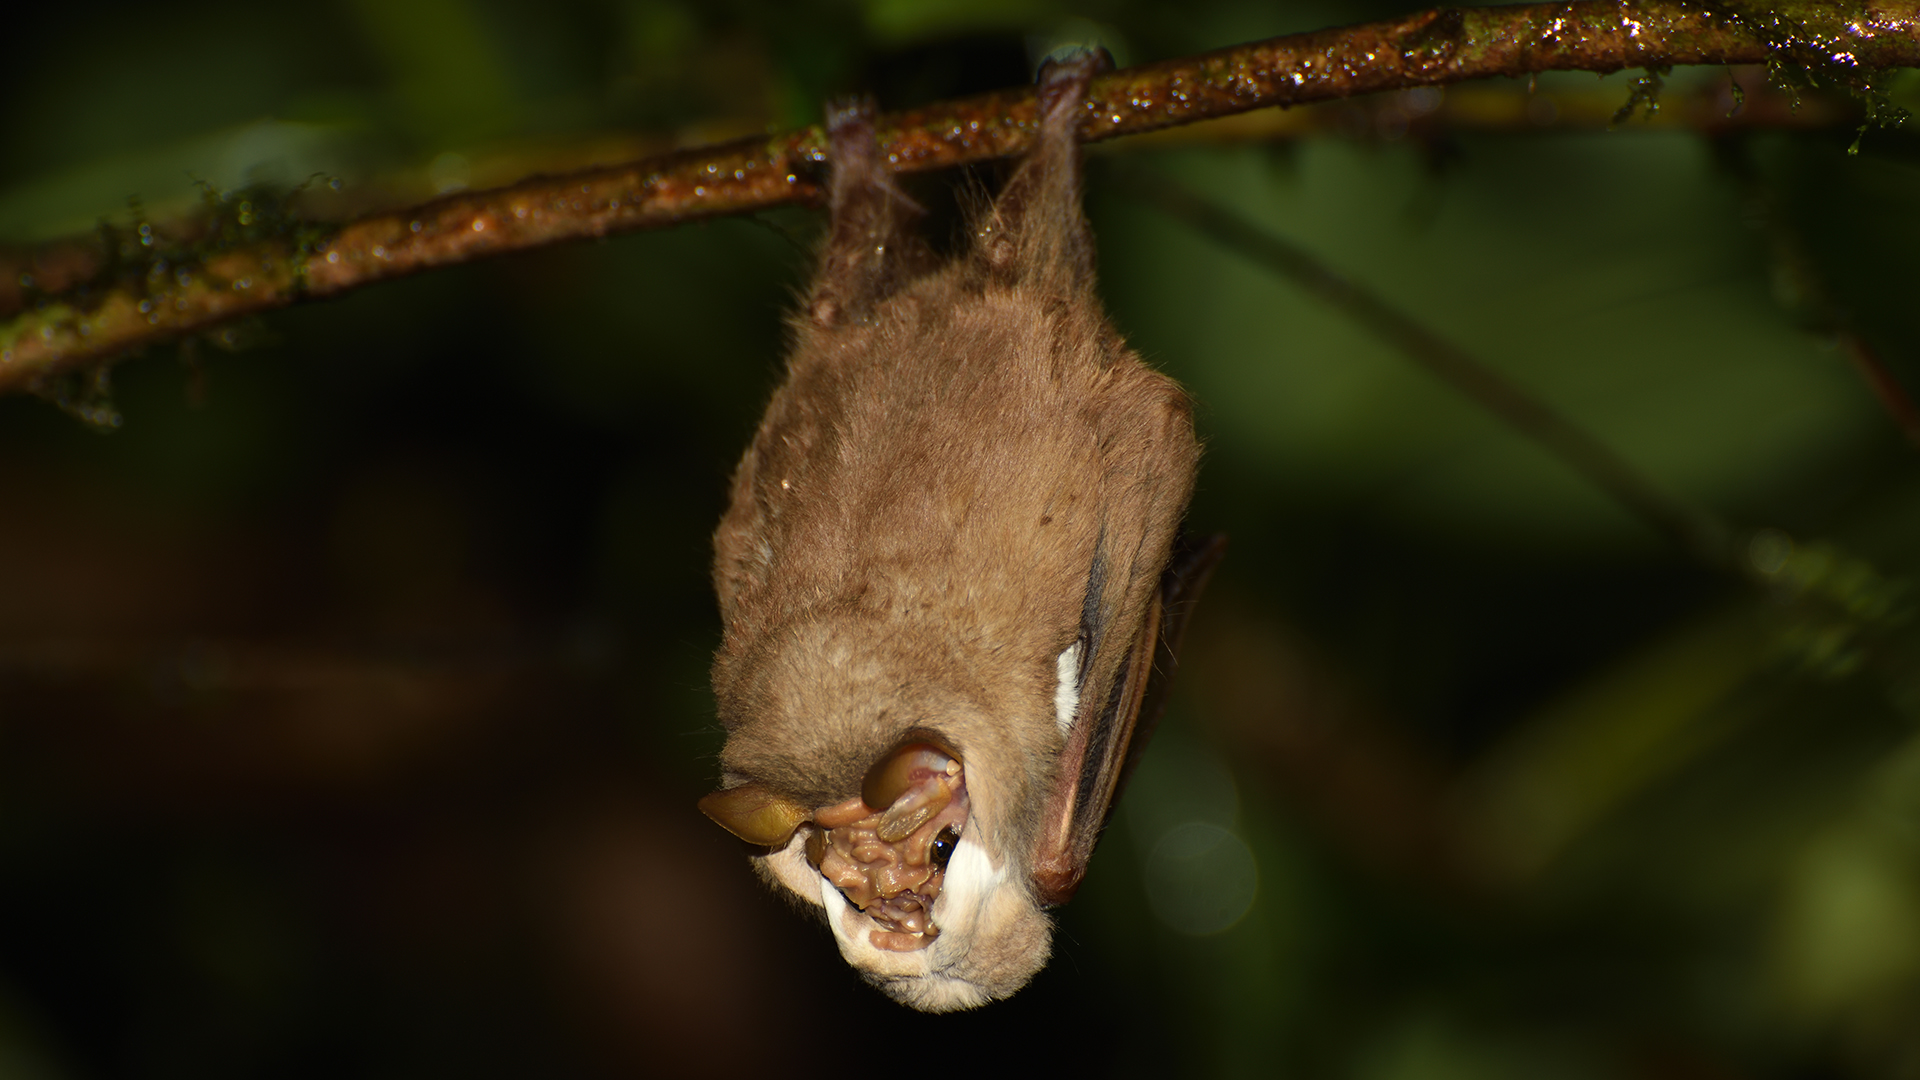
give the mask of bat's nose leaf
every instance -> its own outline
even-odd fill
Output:
[[[778,796],[761,784],[749,783],[737,787],[716,791],[702,798],[698,804],[700,810],[732,834],[750,843],[767,847],[783,846],[811,815],[810,809]]]
[[[952,800],[952,788],[944,783],[931,783],[909,789],[907,796],[899,800],[882,815],[876,831],[880,838],[890,843],[896,843],[905,839],[946,807]]]

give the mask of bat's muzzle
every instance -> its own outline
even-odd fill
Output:
[[[875,947],[899,952],[924,948],[941,932],[932,915],[948,862],[970,815],[964,769],[960,759],[932,743],[916,742],[898,748],[876,762],[864,779],[861,796],[818,811],[806,847],[807,859],[844,897],[877,925],[869,936]]]

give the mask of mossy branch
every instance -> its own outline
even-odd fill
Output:
[[[330,230],[289,229],[179,261],[153,260],[84,291],[45,299],[0,324],[0,392],[45,387],[50,377],[115,358],[145,345],[207,330],[221,322],[429,269],[544,245],[819,200],[826,143],[820,128],[810,128],[531,181],[373,215]],[[1891,0],[1871,9],[1815,0],[1757,11],[1673,0],[1582,0],[1572,3],[1432,10],[1389,21],[1294,35],[1111,73],[1093,83],[1083,132],[1088,142],[1115,138],[1270,107],[1306,104],[1383,91],[1556,70],[1608,73],[1626,68],[1767,63],[1864,91],[1873,71],[1920,65],[1920,0]],[[901,172],[932,170],[1018,154],[1027,145],[1034,123],[1034,94],[1023,87],[891,114],[877,124],[883,155]]]

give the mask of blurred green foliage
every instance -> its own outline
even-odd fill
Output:
[[[783,313],[804,278],[818,218],[800,209],[550,250],[429,275],[270,317],[244,337],[155,348],[113,372],[121,429],[105,438],[31,397],[0,403],[0,1076],[585,1075],[840,1071],[832,1033],[871,1021],[923,1054],[1105,1072],[1441,1080],[1453,1077],[1920,1077],[1920,655],[1907,580],[1920,568],[1920,461],[1831,336],[1843,322],[1908,386],[1920,385],[1920,173],[1911,133],[1761,133],[1374,128],[1290,142],[1102,146],[1088,185],[1112,315],[1138,348],[1194,391],[1208,455],[1191,523],[1233,541],[1192,633],[1180,692],[1037,982],[1012,1001],[956,1018],[909,1016],[851,979],[824,934],[759,891],[732,847],[692,812],[719,747],[704,672],[717,630],[705,569],[728,474],[779,371]],[[68,4],[16,15],[0,101],[0,244],[38,241],[191,207],[200,191],[337,176],[346,209],[506,178],[501,174],[811,122],[825,97],[865,89],[890,108],[1021,82],[1033,48],[1091,33],[1132,63],[1406,11],[1377,3],[939,1],[409,0],[278,7],[206,2]],[[1697,566],[1563,465],[1333,311],[1101,182],[1116,159],[1173,176],[1320,254],[1598,435],[1660,486],[1750,529],[1744,577]],[[913,180],[938,240],[955,231],[954,186],[994,182],[986,170]],[[1727,76],[1677,70],[1668,95]],[[1591,76],[1564,76],[1541,91],[1589,92]],[[1600,84],[1626,102],[1631,73]]]

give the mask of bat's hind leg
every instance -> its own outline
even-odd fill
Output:
[[[830,233],[808,305],[808,315],[818,326],[829,327],[865,317],[873,307],[926,265],[925,245],[907,229],[909,219],[923,211],[898,188],[879,156],[874,135],[874,105],[869,98],[855,98],[832,103],[827,110],[831,172],[829,184]]]
[[[1079,130],[1087,110],[1087,87],[1094,76],[1112,66],[1110,57],[1101,49],[1075,49],[1049,59],[1042,65],[1037,78],[1039,129],[1031,150],[975,228],[974,261],[989,278],[1004,283],[1031,283],[1052,291],[1073,291],[1091,281],[1094,268],[1092,236],[1081,210],[1081,180]]]

